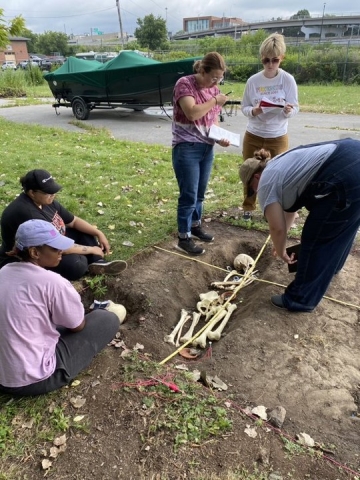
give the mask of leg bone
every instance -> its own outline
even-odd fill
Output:
[[[164,338],[164,341],[171,344],[175,345],[175,337],[177,333],[187,319],[186,317],[188,316],[189,312],[184,309],[182,309],[181,312],[181,317],[179,321],[175,327],[174,328],[170,335],[166,335]]]
[[[222,332],[229,320],[232,313],[237,307],[235,304],[229,304],[227,312],[221,323],[216,330],[212,331],[208,331],[207,338],[212,341],[214,341],[212,340],[218,341],[221,337]]]
[[[200,348],[204,348],[206,347],[207,337],[208,332],[211,331],[214,326],[215,325],[226,315],[226,311],[225,309],[223,310],[218,312],[213,319],[208,322],[209,324],[201,334],[192,343],[193,346],[199,346]]]
[[[185,343],[189,341],[193,336],[193,332],[200,319],[201,315],[199,312],[193,312],[193,317],[191,325],[188,331],[185,335],[180,338],[180,343]]]

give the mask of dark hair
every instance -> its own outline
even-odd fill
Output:
[[[223,58],[219,53],[215,52],[210,52],[204,56],[202,60],[198,60],[194,62],[193,69],[194,73],[199,73],[203,70],[207,73],[213,70],[219,70],[226,71],[226,66],[225,62]]]
[[[25,262],[31,262],[32,260],[29,249],[32,248],[40,249],[45,245],[34,246],[30,247],[26,247],[22,250],[20,250],[15,244],[11,251],[6,252],[6,254],[10,257],[16,257],[22,261]]]
[[[263,148],[255,151],[253,157],[259,160],[269,160],[271,157],[271,152],[268,150]]]
[[[17,257],[21,260],[25,262],[27,262],[31,261],[31,258],[30,253],[28,248],[24,248],[23,250],[18,249],[16,246],[14,246],[11,251],[6,252],[6,256],[7,255],[11,257]]]

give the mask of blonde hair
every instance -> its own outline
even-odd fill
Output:
[[[261,57],[273,57],[284,56],[286,52],[286,46],[284,36],[278,33],[274,33],[265,39],[262,43],[260,47],[259,52]]]
[[[209,73],[213,70],[219,70],[226,71],[226,66],[225,62],[223,58],[219,53],[215,52],[210,52],[204,56],[202,60],[195,61],[193,65],[193,69],[194,73],[199,73],[203,70],[205,73]]]

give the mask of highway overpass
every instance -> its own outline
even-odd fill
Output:
[[[311,34],[321,34],[321,39],[325,39],[327,33],[335,34],[336,37],[342,37],[346,31],[350,29],[359,35],[360,19],[360,15],[334,16],[328,14],[323,17],[301,18],[293,19],[265,21],[249,23],[245,25],[236,25],[207,30],[200,30],[196,32],[184,32],[173,36],[171,40],[183,40],[192,38],[202,38],[208,36],[230,36],[236,39],[240,38],[244,34],[248,34],[261,29],[268,30],[272,32],[276,31],[280,33],[286,28],[291,27],[298,27],[305,35],[305,39],[309,38]]]

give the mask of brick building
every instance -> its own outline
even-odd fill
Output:
[[[29,56],[27,46],[27,41],[30,39],[23,37],[9,37],[9,41],[5,48],[0,50],[0,61],[1,65],[4,61],[15,61],[17,65],[21,61],[29,59]]]

